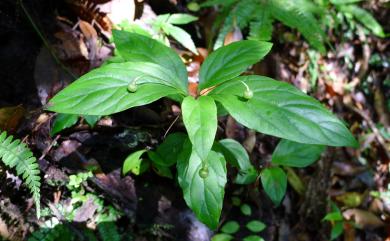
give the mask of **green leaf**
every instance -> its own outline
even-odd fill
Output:
[[[191,151],[191,144],[187,140],[183,147],[183,151],[180,156],[177,163],[178,177],[178,181],[183,191],[184,198],[188,206],[192,209],[199,220],[214,230],[218,227],[219,220],[222,208],[224,195],[224,187],[227,181],[226,174],[226,162],[223,155],[210,150],[209,157],[204,161],[208,168],[209,175],[205,178],[200,178],[199,171],[202,167],[202,161],[198,156],[195,151]]]
[[[221,233],[223,234],[218,234],[214,235],[211,239],[211,241],[229,241],[233,240],[233,236],[232,236],[228,234],[225,234]]]
[[[304,144],[282,139],[277,146],[272,155],[272,163],[286,166],[295,167],[305,167],[310,165],[314,162],[318,160],[321,154],[325,150],[325,146],[319,145]]]
[[[143,28],[139,25],[135,23],[133,23],[127,20],[123,20],[119,25],[120,28],[125,31],[138,34],[141,35],[151,38],[153,38],[152,37],[151,33],[147,31],[147,30]]]
[[[248,184],[252,183],[257,179],[258,173],[251,163],[248,155],[245,149],[241,144],[236,141],[232,139],[224,139],[219,141],[221,151],[224,155],[226,160],[232,165],[239,168],[239,172],[235,180],[235,183],[245,185],[243,184]]]
[[[246,225],[246,227],[252,232],[260,232],[266,228],[266,225],[265,224],[261,222],[256,220],[253,220],[249,222]]]
[[[199,86],[200,90],[225,82],[239,75],[246,70],[249,66],[254,64],[261,60],[271,49],[272,45],[271,43],[252,40],[245,40],[232,43],[218,49],[209,55],[201,66],[199,75],[200,77]]]
[[[252,183],[255,182],[259,174],[257,170],[254,168],[249,168],[251,169],[243,170],[239,170],[239,171],[234,182],[237,184],[243,185],[247,185]]]
[[[344,229],[344,222],[342,221],[338,221],[340,222],[336,222],[332,227],[331,232],[331,240],[333,240],[337,238],[343,233]]]
[[[343,219],[343,217],[340,211],[335,211],[337,212],[332,212],[327,214],[322,220],[323,221],[342,221]]]
[[[222,226],[221,231],[224,233],[233,234],[237,232],[240,228],[240,224],[239,226],[238,222],[234,221],[229,221],[227,222]]]
[[[94,127],[97,122],[101,119],[101,116],[99,115],[83,115],[83,117],[90,127]]]
[[[211,97],[207,96],[201,96],[197,99],[195,99],[190,95],[183,100],[182,105],[182,109],[183,121],[188,133],[189,138],[194,147],[194,149],[202,160],[206,159],[213,145],[217,128],[217,111],[216,106],[214,101]]]
[[[187,135],[183,133],[173,133],[169,135],[168,135],[164,141],[157,147],[156,152],[148,152],[148,155],[152,162],[160,166],[167,167],[169,167],[173,165],[177,162],[178,156],[182,150],[182,145],[183,147],[184,142],[187,138]]]
[[[241,202],[240,198],[236,196],[233,196],[232,199],[232,204],[235,206],[240,206]]]
[[[251,207],[247,204],[243,204],[240,208],[241,211],[244,215],[249,216],[253,213],[252,212]]]
[[[122,171],[123,175],[125,175],[129,172],[131,171],[133,173],[137,175],[139,175],[141,171],[141,165],[142,159],[140,158],[142,154],[146,152],[146,150],[139,150],[129,155],[125,160],[123,165],[123,169]]]
[[[352,146],[356,147],[358,144],[350,132],[339,119],[338,119],[318,101],[285,82],[277,81],[270,78],[259,76],[244,76],[233,79],[214,89],[209,95],[221,103],[236,120],[247,127],[266,134],[302,143],[335,146]],[[253,98],[247,100],[243,98],[243,94],[247,88],[240,81],[246,83],[253,92]]]
[[[194,21],[198,20],[199,19],[195,16],[187,14],[179,13],[175,13],[177,14],[171,14],[168,20],[168,23],[178,25],[183,24],[187,24]]]
[[[115,113],[137,106],[148,104],[168,95],[180,93],[180,91],[167,85],[172,85],[175,83],[170,83],[170,75],[162,67],[151,63],[128,62],[124,63],[115,63],[104,66],[94,70],[84,75],[60,92],[50,100],[48,110],[62,113],[90,115],[109,115]],[[138,87],[135,93],[128,92],[128,85],[135,81]]]
[[[361,22],[365,27],[371,31],[376,35],[383,38],[386,36],[382,27],[369,12],[360,7],[356,5],[351,4],[349,5],[342,5],[338,6],[338,7],[341,12],[348,13],[353,15],[357,21]]]
[[[286,192],[287,186],[287,177],[285,173],[281,168],[277,167],[271,167],[263,170],[260,175],[261,177],[261,181],[264,189],[267,194],[274,203],[274,204],[278,206],[283,198]]]
[[[181,81],[181,88],[184,93],[187,93],[187,84],[188,84],[186,67],[180,58],[175,51],[168,47],[158,41],[148,37],[137,34],[124,31],[113,30],[114,41],[117,48],[120,54],[126,61],[139,62],[148,62],[157,64],[162,66],[167,71],[171,72],[171,79],[177,79]]]
[[[53,136],[61,131],[74,125],[77,123],[79,117],[78,115],[66,114],[58,114],[55,119],[51,130],[50,135]]]
[[[259,236],[255,235],[249,235],[251,236],[247,236],[242,240],[245,241],[264,241],[264,239]]]
[[[155,163],[153,163],[153,170],[159,175],[163,177],[172,178],[173,178],[172,172],[171,172],[170,168],[165,166],[161,166]],[[149,152],[148,153],[149,155]]]
[[[190,34],[187,33],[187,32],[180,28],[172,25],[170,24],[165,24],[163,28],[166,33],[171,36],[179,42],[179,43],[192,52],[196,54],[198,54],[198,52],[194,43],[192,39]]]
[[[242,170],[246,170],[252,168],[253,168],[253,166],[250,161],[247,153],[245,149],[240,143],[233,139],[224,139],[219,141],[222,147],[222,152],[224,155],[227,161],[228,162],[232,165],[241,169]]]

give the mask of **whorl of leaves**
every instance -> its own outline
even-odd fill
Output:
[[[36,208],[38,219],[40,215],[40,184],[41,186],[40,177],[40,173],[39,166],[36,159],[26,145],[17,139],[14,140],[13,136],[7,136],[7,132],[0,132],[0,159],[7,167],[11,168],[15,168],[17,175],[21,177],[24,181],[26,185],[30,190],[33,196],[36,206]]]

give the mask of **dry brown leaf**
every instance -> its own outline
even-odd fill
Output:
[[[20,122],[24,116],[25,112],[26,112],[24,108],[20,105],[17,106],[0,108],[0,130],[12,132],[14,132],[20,123]]]
[[[378,228],[384,226],[384,224],[382,220],[372,213],[368,211],[360,209],[349,209],[343,212],[343,216],[346,220],[353,221],[356,225],[358,227],[362,229],[373,229]]]

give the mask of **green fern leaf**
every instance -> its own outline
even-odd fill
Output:
[[[0,158],[7,167],[11,168],[15,168],[17,175],[22,177],[26,185],[30,190],[33,196],[36,205],[36,209],[38,218],[40,217],[40,173],[39,166],[36,159],[26,145],[19,140],[18,139],[14,140],[12,136],[7,136],[7,132],[0,132]]]
[[[236,3],[225,19],[221,28],[220,29],[218,36],[214,45],[214,50],[222,46],[225,38],[227,34],[233,30],[236,26],[241,29],[247,27],[255,12],[254,6],[258,5],[258,1],[254,0],[242,0]]]
[[[31,235],[28,239],[28,241],[70,241],[74,240],[74,235],[68,227],[64,225],[60,224],[59,224],[52,228],[43,228],[39,229],[31,234]]]
[[[363,9],[356,5],[350,4],[348,5],[336,5],[341,12],[347,13],[352,15],[353,17],[376,35],[383,38],[385,35],[384,31],[382,27],[369,12]]]
[[[117,230],[116,226],[114,222],[103,222],[98,224],[98,229],[100,236],[103,241],[120,241],[121,239],[121,237]]]
[[[323,53],[325,52],[325,45],[324,47],[325,36],[320,25],[313,14],[307,10],[309,9],[308,5],[302,4],[303,0],[298,0],[301,4],[297,4],[297,1],[283,0],[271,0],[270,4],[272,15],[273,17],[289,27],[298,29],[307,40],[310,44]]]
[[[271,17],[270,10],[268,6],[268,4],[261,4],[257,10],[254,19],[250,24],[249,36],[248,39],[263,41],[270,41],[272,37],[273,25],[273,20]]]

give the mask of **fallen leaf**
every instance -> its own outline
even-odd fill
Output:
[[[0,108],[0,130],[2,130],[10,132],[14,132],[20,123],[20,122],[24,116],[25,112],[26,112],[24,108],[20,105],[17,106]]]
[[[375,229],[384,226],[384,224],[381,219],[377,217],[377,216],[370,212],[365,210],[354,208],[356,209],[349,209],[343,212],[343,215],[346,220],[353,221],[359,229]]]

